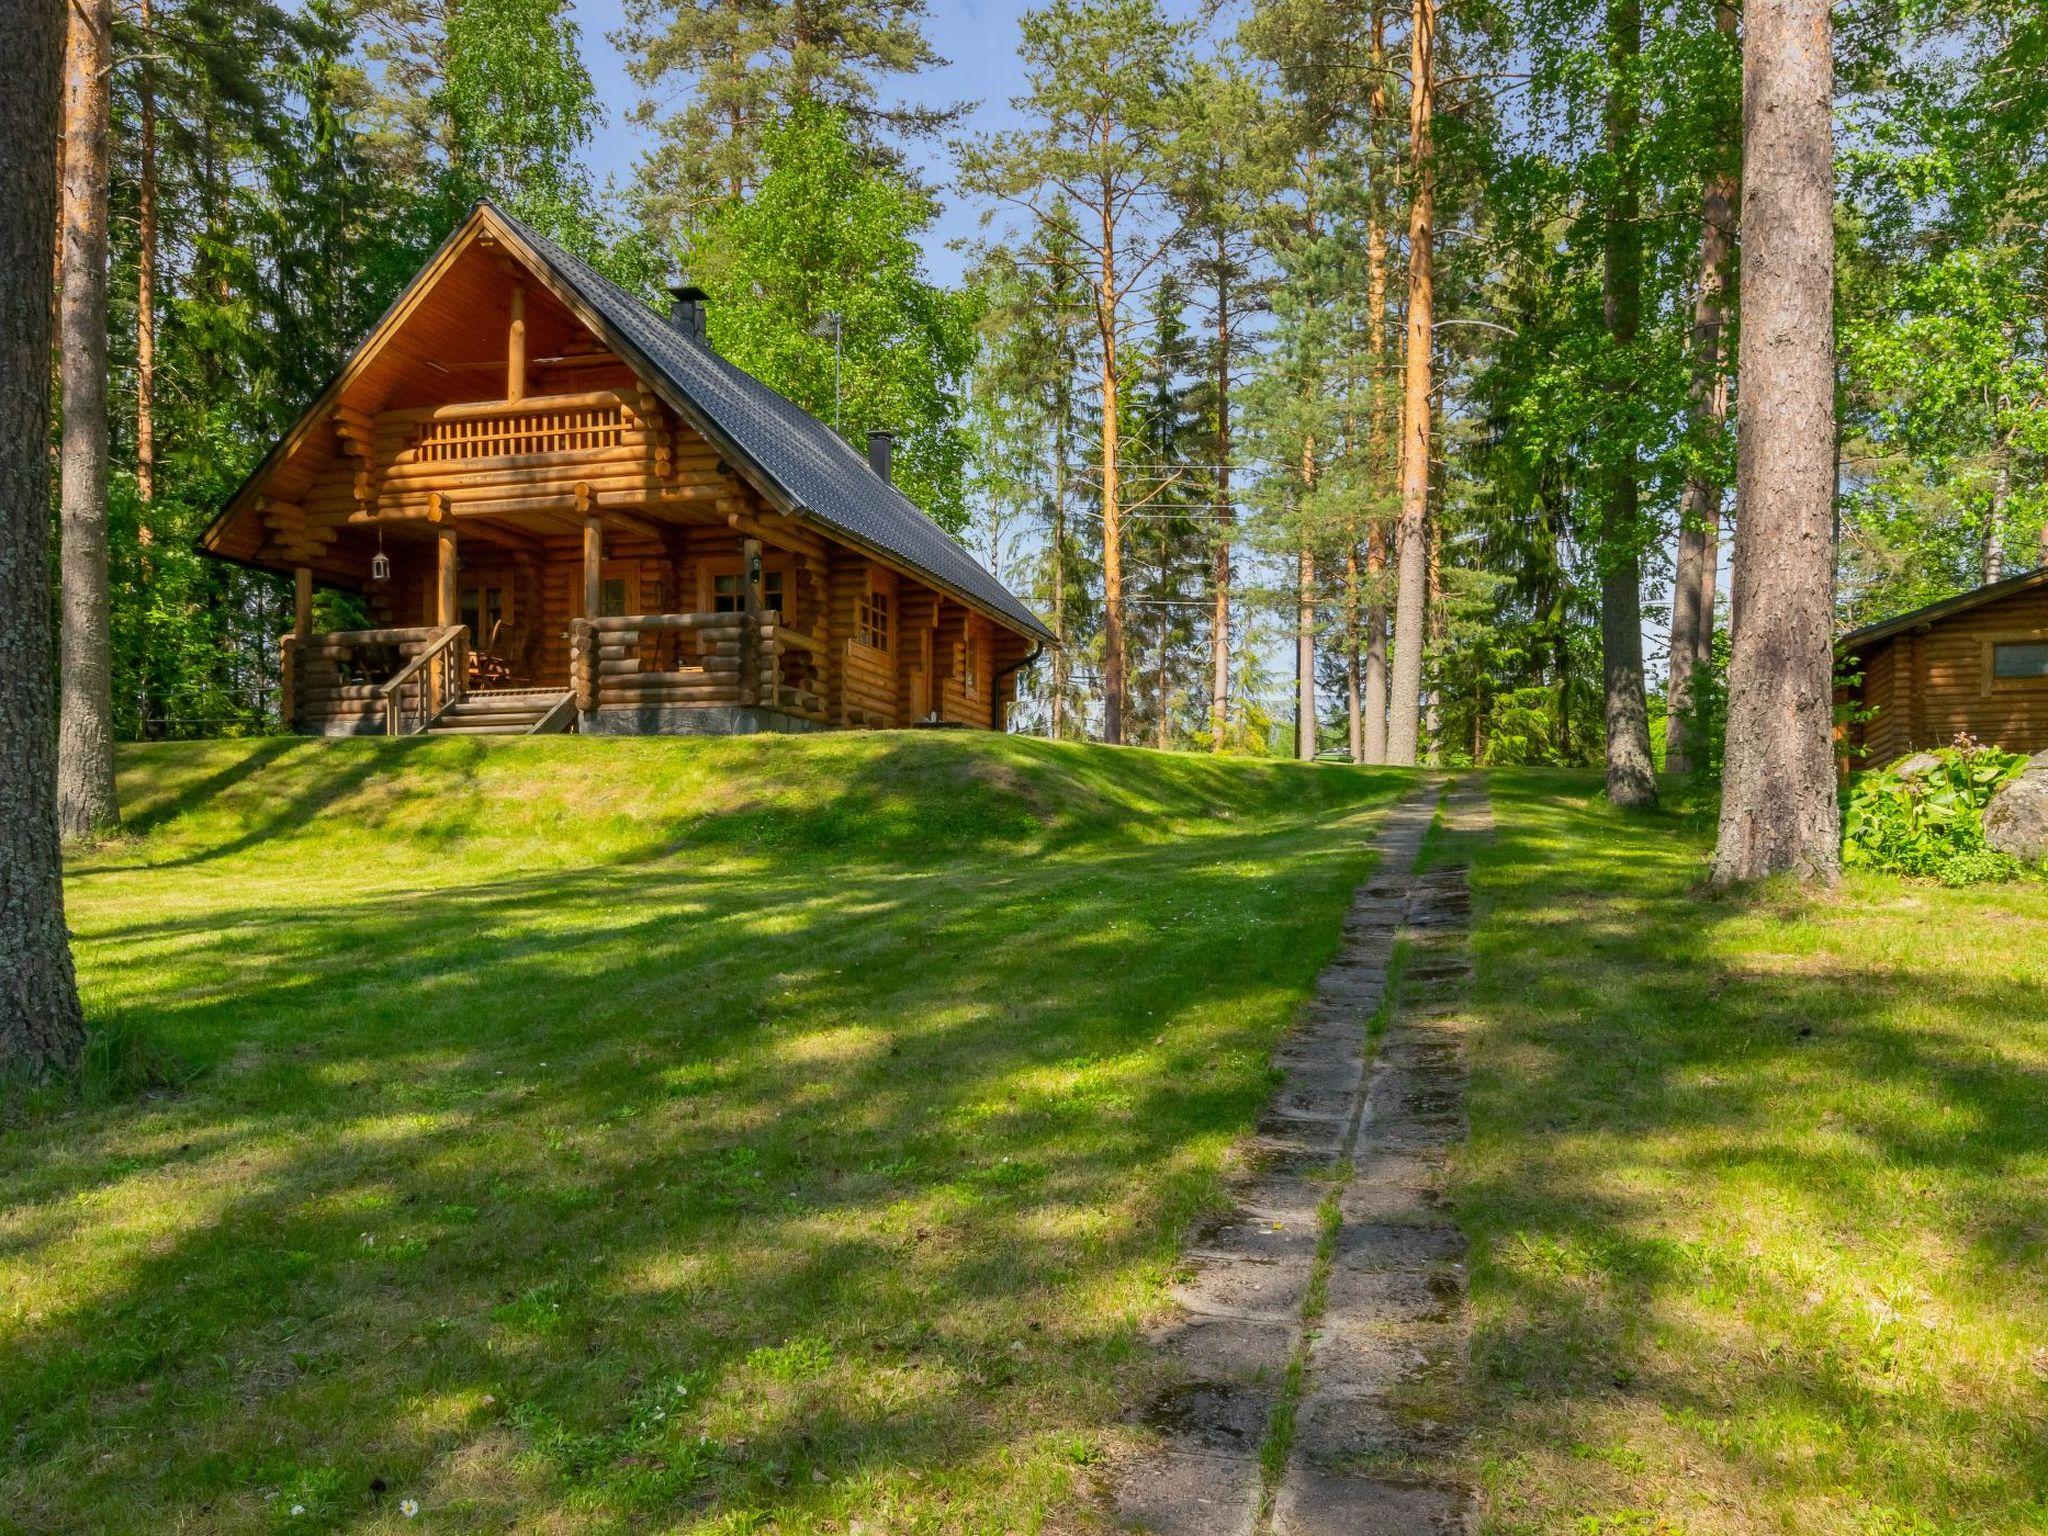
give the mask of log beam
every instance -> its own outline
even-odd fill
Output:
[[[593,513],[585,517],[583,525],[583,617],[594,618],[599,616],[602,604],[603,525],[601,519]]]
[[[309,639],[312,633],[313,573],[310,566],[300,565],[294,568],[294,620],[293,635],[298,642],[302,643]]]
[[[510,296],[510,318],[507,360],[507,401],[515,403],[525,400],[527,383],[526,330],[523,284],[513,284]]]

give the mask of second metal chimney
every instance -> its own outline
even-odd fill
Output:
[[[868,433],[868,459],[872,469],[885,483],[892,482],[892,464],[894,432],[884,429],[874,429]]]
[[[682,334],[700,342],[706,341],[706,304],[709,296],[704,289],[686,280],[670,286],[669,290],[673,299],[670,315],[671,322]]]

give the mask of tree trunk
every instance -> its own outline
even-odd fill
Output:
[[[1229,259],[1225,237],[1219,226],[1217,255],[1216,458],[1216,532],[1213,558],[1212,595],[1210,732],[1212,749],[1221,752],[1227,744],[1231,646],[1230,613],[1234,511],[1231,500],[1231,467],[1230,368],[1231,324],[1227,276]]]
[[[1601,598],[1607,798],[1620,807],[1645,807],[1656,801],[1655,769],[1648,729],[1641,625],[1638,454],[1631,436],[1615,457],[1604,511]],[[1640,126],[1639,67],[1642,23],[1640,0],[1608,0],[1608,60],[1613,79],[1606,98],[1606,144],[1616,170],[1616,184],[1606,216],[1603,258],[1604,320],[1614,353],[1624,356],[1638,341],[1642,260],[1639,182],[1633,159]],[[1626,405],[1630,385],[1617,385],[1617,402]]]
[[[49,539],[49,391],[53,285],[50,240],[56,213],[56,179],[53,175],[65,54],[65,8],[51,0],[34,0],[11,10],[9,85],[0,95],[0,1078],[36,1078],[76,1070],[85,1037],[64,917],[55,793]]]
[[[1126,677],[1122,606],[1123,590],[1119,447],[1118,307],[1120,303],[1115,241],[1115,206],[1111,189],[1105,186],[1101,208],[1102,243],[1096,313],[1101,352],[1102,464],[1102,496],[1104,592],[1104,657],[1103,664],[1104,740],[1110,744],[1123,743]]]
[[[1371,372],[1367,442],[1369,475],[1375,483],[1390,459],[1386,408],[1381,394],[1386,374],[1387,237],[1382,163],[1375,157],[1367,209],[1367,333]],[[1387,552],[1386,532],[1376,508],[1367,529],[1362,734],[1363,761],[1378,765],[1387,761],[1387,616],[1383,589]],[[1376,4],[1372,16],[1371,55],[1373,74],[1368,96],[1369,131],[1376,146],[1387,105],[1383,10]]]
[[[1053,567],[1052,592],[1054,643],[1052,658],[1052,693],[1048,720],[1049,739],[1064,740],[1066,731],[1066,704],[1070,680],[1070,666],[1067,638],[1065,581],[1066,559],[1065,506],[1067,457],[1072,448],[1065,405],[1072,403],[1063,395],[1063,407],[1055,440],[1051,542]]]
[[[1692,766],[1688,718],[1694,669],[1711,663],[1722,483],[1702,465],[1688,480],[1683,494],[1675,564],[1667,691],[1666,768],[1671,773],[1688,773]],[[1725,296],[1734,232],[1735,178],[1729,174],[1715,174],[1704,185],[1700,242],[1700,286],[1694,309],[1693,334],[1692,425],[1697,447],[1704,456],[1723,431],[1727,407]],[[1738,36],[1737,16],[1731,4],[1716,6],[1716,28],[1732,41]]]
[[[60,718],[58,752],[59,829],[66,838],[93,836],[117,823],[112,746],[110,611],[107,536],[108,421],[107,414],[107,321],[108,135],[111,8],[107,0],[72,0],[65,64],[62,293],[60,314],[62,391]]]
[[[1315,762],[1315,543],[1309,539],[1309,502],[1315,493],[1315,441],[1311,437],[1300,450],[1300,496],[1303,500],[1303,530],[1300,534],[1300,549],[1294,568],[1294,756],[1305,762]]]
[[[158,232],[156,150],[156,111],[152,61],[146,56],[153,47],[153,0],[140,0],[139,17],[144,58],[139,65],[139,124],[137,330],[136,473],[138,499],[146,505],[153,500],[154,478],[155,337],[154,308]],[[137,531],[141,543],[151,543],[151,531],[146,523]]]
[[[1744,23],[1743,299],[1740,312],[1737,521],[1733,585],[1741,618],[1731,663],[1722,804],[1713,876],[1722,885],[1782,873],[1825,884],[1838,877],[1840,828],[1832,745],[1833,438],[1834,430],[1832,99],[1831,17],[1827,0],[1749,0]]]
[[[1363,683],[1364,693],[1363,715],[1364,761],[1374,765],[1387,761],[1387,616],[1381,593],[1387,557],[1385,530],[1376,524],[1368,530],[1366,570],[1368,585]]]
[[[1358,541],[1353,538],[1347,541],[1344,577],[1345,599],[1345,658],[1348,754],[1354,764],[1365,763],[1363,713],[1363,619],[1361,563]]]
[[[1400,455],[1401,504],[1396,548],[1397,590],[1387,761],[1410,767],[1417,761],[1422,683],[1428,550],[1426,521],[1429,487],[1433,313],[1433,156],[1431,144],[1436,19],[1435,0],[1412,0],[1410,129],[1412,170],[1407,331]]]

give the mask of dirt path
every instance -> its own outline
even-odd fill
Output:
[[[1275,1057],[1285,1077],[1260,1125],[1261,1172],[1235,1213],[1190,1253],[1191,1278],[1176,1292],[1181,1312],[1156,1338],[1184,1378],[1144,1415],[1157,1434],[1156,1449],[1121,1470],[1114,1486],[1118,1516],[1128,1526],[1172,1536],[1412,1536],[1465,1529],[1470,1497],[1448,1475],[1467,1348],[1462,1237],[1439,1203],[1448,1156],[1465,1135],[1463,1039],[1456,1006],[1469,973],[1465,869],[1446,865],[1413,874],[1441,789],[1430,782],[1391,810],[1374,842],[1380,861],[1346,916],[1344,946],[1320,978],[1315,1002]],[[1451,829],[1484,832],[1492,823],[1482,782],[1467,778],[1442,797]]]

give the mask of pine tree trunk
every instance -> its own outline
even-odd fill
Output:
[[[107,527],[108,442],[107,377],[108,136],[111,8],[108,0],[72,0],[65,61],[62,288],[60,330],[62,381],[60,719],[58,745],[58,808],[60,832],[67,838],[92,836],[118,823],[113,766]]]
[[[137,329],[136,474],[138,499],[146,505],[153,500],[154,481],[155,329],[154,313],[158,231],[156,149],[156,110],[152,61],[145,56],[139,67],[139,124]],[[144,53],[153,48],[153,0],[140,0],[139,17]],[[137,531],[141,543],[151,543],[152,533],[146,523]]]
[[[1386,372],[1387,241],[1382,166],[1376,157],[1367,207],[1367,332],[1372,384],[1369,396],[1368,456],[1369,474],[1375,481],[1389,462],[1389,431],[1382,393]],[[1383,590],[1387,553],[1386,529],[1376,512],[1367,529],[1365,641],[1361,735],[1364,762],[1377,765],[1387,761],[1387,616]],[[1375,145],[1379,142],[1379,126],[1386,113],[1384,11],[1376,4],[1372,17],[1371,46],[1372,81],[1368,95],[1369,128]]]
[[[1749,0],[1744,19],[1744,172],[1741,218],[1744,240],[1738,371],[1738,502],[1733,588],[1740,617],[1731,664],[1722,805],[1713,875],[1719,885],[1785,873],[1828,884],[1839,876],[1839,817],[1832,744],[1833,441],[1834,419],[1832,96],[1831,18],[1827,0]]]
[[[1297,629],[1297,730],[1296,755],[1303,761],[1314,760],[1317,747],[1317,722],[1315,676],[1314,593],[1316,578],[1315,552],[1305,539],[1298,554]]]
[[[1120,301],[1116,255],[1113,190],[1105,184],[1100,211],[1102,241],[1096,315],[1101,353],[1100,389],[1102,416],[1101,445],[1104,594],[1103,663],[1104,739],[1109,744],[1123,743],[1126,681],[1123,593],[1119,444],[1118,308]]]
[[[1675,563],[1667,690],[1666,770],[1681,775],[1692,768],[1688,718],[1694,669],[1711,663],[1722,483],[1703,468],[1689,477],[1683,494]],[[1691,404],[1693,432],[1702,452],[1720,439],[1727,411],[1725,296],[1734,232],[1735,179],[1731,174],[1711,175],[1703,188],[1699,287],[1692,326],[1693,372]],[[1716,29],[1732,40],[1738,35],[1737,15],[1731,4],[1716,6]]]
[[[1387,760],[1387,616],[1380,592],[1386,565],[1386,542],[1384,530],[1376,524],[1368,532],[1366,573],[1369,586],[1365,640],[1363,726],[1364,762],[1379,765]]]
[[[1052,694],[1049,711],[1049,738],[1055,741],[1065,739],[1067,698],[1070,679],[1070,664],[1067,643],[1065,575],[1066,564],[1065,507],[1065,467],[1070,444],[1063,428],[1056,441],[1051,550],[1053,565],[1052,596],[1054,636]]]
[[[1606,741],[1606,792],[1611,804],[1641,808],[1656,802],[1655,770],[1648,728],[1642,640],[1638,460],[1632,440],[1617,456],[1609,484],[1602,529],[1601,623]],[[1639,66],[1642,22],[1640,0],[1608,0],[1608,61],[1614,78],[1606,100],[1606,141],[1617,179],[1606,217],[1603,257],[1604,318],[1611,345],[1618,356],[1635,347],[1639,332],[1642,249],[1639,188],[1633,155],[1640,126]],[[1626,403],[1628,385],[1618,386],[1618,401]]]
[[[1354,537],[1347,542],[1345,558],[1345,656],[1348,754],[1354,764],[1365,763],[1363,713],[1363,617],[1360,549]]]
[[[1413,0],[1411,35],[1410,125],[1412,180],[1406,349],[1401,436],[1399,448],[1401,505],[1396,546],[1397,586],[1387,761],[1412,767],[1418,760],[1428,553],[1426,520],[1429,488],[1433,315],[1433,157],[1431,145],[1436,17],[1434,0]]]
[[[1216,456],[1216,529],[1212,581],[1210,730],[1212,749],[1219,752],[1227,745],[1231,647],[1230,613],[1234,511],[1231,499],[1231,464],[1230,370],[1231,320],[1227,279],[1228,257],[1224,237],[1219,231],[1217,257]]]
[[[49,396],[53,290],[50,237],[56,217],[56,151],[65,50],[66,9],[52,0],[34,0],[11,11],[8,87],[0,92],[0,1078],[40,1078],[77,1069],[85,1038],[64,917],[55,793],[49,538]]]

